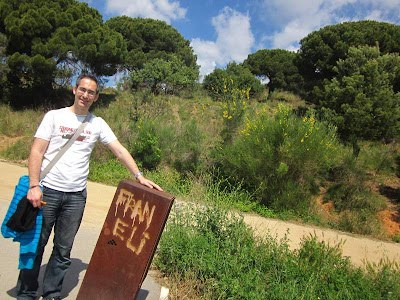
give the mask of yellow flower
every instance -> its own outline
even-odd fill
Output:
[[[303,137],[301,140],[302,144],[304,141]]]

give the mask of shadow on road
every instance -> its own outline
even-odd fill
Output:
[[[64,298],[68,297],[69,293],[77,286],[80,280],[79,275],[82,271],[86,270],[89,264],[84,263],[79,259],[75,258],[71,258],[71,265],[69,270],[65,277],[63,284],[63,288],[61,293],[61,297]],[[47,264],[41,266],[39,277],[39,286],[38,295],[42,295],[42,285],[44,274]],[[9,296],[17,298],[16,289],[15,287],[6,292]],[[17,278],[14,280],[17,281]]]

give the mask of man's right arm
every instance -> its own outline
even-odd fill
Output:
[[[29,185],[30,187],[28,193],[27,198],[31,203],[35,207],[40,207],[42,198],[42,192],[39,186],[40,171],[43,159],[44,154],[49,144],[49,141],[39,138],[35,138],[30,152],[28,168],[29,172]]]

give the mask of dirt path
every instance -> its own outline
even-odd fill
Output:
[[[400,263],[400,244],[376,240],[327,229],[323,229],[310,226],[291,223],[273,219],[268,219],[255,215],[246,215],[244,221],[255,229],[256,234],[262,235],[268,232],[279,239],[282,238],[288,231],[289,244],[292,249],[297,248],[303,236],[315,234],[321,239],[331,244],[336,244],[340,241],[344,242],[342,247],[344,256],[348,256],[354,265],[362,266],[364,260],[377,263],[384,258]],[[82,226],[96,228],[100,229],[104,221],[115,192],[116,188],[100,184],[88,182],[88,195],[87,204],[83,220]],[[27,169],[10,163],[0,161],[0,201],[10,202],[15,186],[19,177],[27,173]]]

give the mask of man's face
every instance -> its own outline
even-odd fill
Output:
[[[97,101],[99,94],[96,93],[97,86],[96,82],[89,78],[83,78],[80,82],[79,86],[73,88],[73,92],[75,96],[75,99],[74,104],[77,108],[82,109],[85,111],[89,109],[92,104]]]

